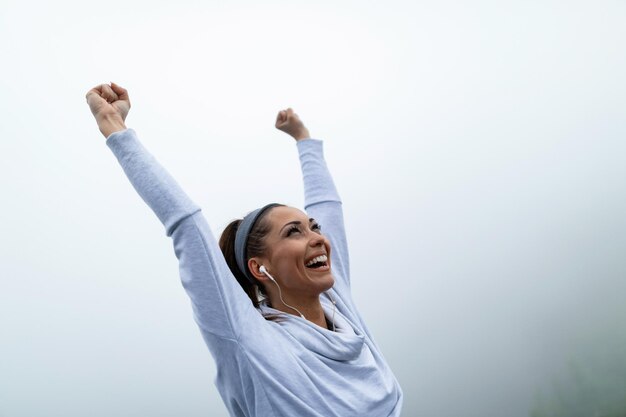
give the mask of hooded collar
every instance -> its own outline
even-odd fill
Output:
[[[364,344],[364,334],[355,326],[337,309],[334,314],[334,318],[336,331],[328,330],[300,317],[283,312],[268,306],[268,299],[261,301],[258,309],[262,315],[277,315],[282,318],[277,323],[302,345],[305,349],[332,360],[347,361],[357,358],[360,354]],[[328,296],[320,298],[323,311],[329,323],[333,321],[333,305]]]

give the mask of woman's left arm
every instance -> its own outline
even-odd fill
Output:
[[[331,244],[331,265],[335,279],[341,281],[349,290],[350,284],[349,259],[348,248],[343,217],[342,203],[329,170],[323,157],[323,141],[311,138],[308,130],[294,111],[290,108],[278,113],[275,127],[295,138],[298,150],[303,178],[305,199],[305,211],[322,226],[322,232],[329,240]]]

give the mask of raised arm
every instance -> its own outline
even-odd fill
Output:
[[[305,209],[308,214],[319,222],[322,227],[322,232],[331,241],[331,257],[333,274],[336,280],[350,289],[349,256],[343,217],[342,203],[324,159],[323,152],[323,141],[312,139],[308,130],[297,115],[290,107],[278,113],[275,127],[295,138],[299,154],[304,185]]]
[[[125,120],[130,104],[127,91],[114,84],[97,86],[87,94],[87,100],[103,135],[107,136],[106,144],[113,152],[134,188],[157,216],[164,226],[166,235],[172,237],[176,256],[179,261],[179,269],[182,283],[191,300],[196,321],[208,340],[213,336],[232,339],[237,339],[243,327],[263,320],[232,275],[200,209],[186,194],[172,177],[142,145],[132,129],[126,129]]]

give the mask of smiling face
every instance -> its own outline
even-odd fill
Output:
[[[265,236],[266,254],[258,259],[278,282],[282,290],[289,293],[307,296],[316,296],[332,287],[335,279],[331,275],[330,242],[321,234],[320,225],[301,211],[292,207],[280,206],[272,209],[267,214],[267,220],[270,225],[270,232]]]

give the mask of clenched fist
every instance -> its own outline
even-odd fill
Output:
[[[86,95],[86,100],[102,134],[106,137],[115,132],[126,129],[125,123],[125,119],[130,109],[130,102],[128,93],[125,89],[112,82],[111,85],[105,84],[98,85],[90,90]]]
[[[277,116],[275,126],[278,129],[292,136],[295,140],[299,140],[303,139],[310,138],[310,135],[308,130],[298,116],[290,107],[288,109],[280,111]]]

